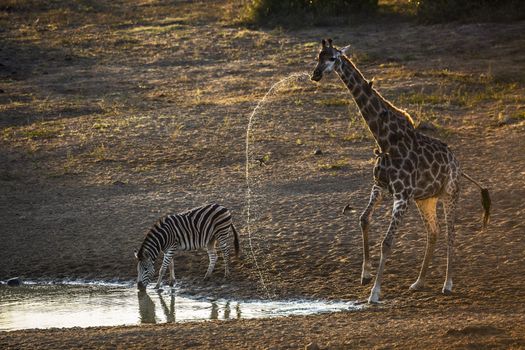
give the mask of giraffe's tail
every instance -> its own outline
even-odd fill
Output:
[[[478,187],[480,188],[481,192],[482,205],[484,209],[483,222],[484,229],[487,225],[489,221],[490,216],[491,200],[488,189],[482,186],[475,180],[471,177],[465,173],[462,172],[461,175],[473,183]]]

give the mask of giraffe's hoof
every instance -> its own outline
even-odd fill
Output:
[[[410,290],[413,291],[420,291],[424,289],[424,283],[418,280],[409,287]]]
[[[368,300],[368,304],[376,305],[379,304],[379,296],[377,295],[370,295],[369,299]]]
[[[450,295],[452,294],[452,290],[450,289],[443,288],[442,290],[442,294],[446,295]]]
[[[364,276],[366,277],[361,277],[361,285],[366,285],[370,283],[372,279],[372,277],[370,276]]]

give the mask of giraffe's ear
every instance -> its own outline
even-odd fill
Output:
[[[345,55],[349,54],[351,45],[348,45],[340,49],[341,53]]]

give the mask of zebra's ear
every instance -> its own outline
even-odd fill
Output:
[[[138,252],[135,248],[134,253],[134,255],[136,259],[139,259]]]

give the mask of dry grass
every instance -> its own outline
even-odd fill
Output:
[[[381,17],[372,23],[355,23],[342,27],[305,28],[298,30],[241,28],[231,19],[236,10],[228,1],[62,1],[44,2],[13,0],[11,10],[0,8],[2,47],[0,54],[0,201],[3,236],[0,254],[7,263],[0,266],[0,280],[19,273],[31,277],[133,279],[136,271],[131,255],[142,234],[158,216],[214,200],[225,204],[234,211],[244,243],[245,165],[245,136],[248,116],[271,85],[290,74],[313,70],[320,38],[332,36],[338,46],[352,44],[352,55],[363,73],[386,98],[413,114],[417,122],[429,120],[439,128],[431,133],[451,145],[466,171],[494,192],[494,226],[479,235],[477,188],[465,187],[458,226],[459,296],[439,297],[444,250],[437,251],[436,267],[431,271],[432,291],[409,295],[406,287],[412,283],[425,246],[417,211],[410,212],[387,269],[385,291],[390,303],[368,312],[361,322],[372,329],[385,320],[393,329],[409,314],[418,316],[415,324],[432,310],[441,323],[451,310],[465,316],[494,310],[494,300],[504,300],[506,311],[514,311],[524,291],[519,273],[523,258],[523,177],[516,176],[516,167],[523,163],[524,99],[524,23],[427,26]],[[349,202],[359,210],[368,202],[374,143],[346,89],[335,76],[327,76],[319,85],[301,78],[282,87],[262,105],[254,121],[250,165],[258,197],[260,255],[276,289],[287,297],[362,299],[369,290],[359,285],[360,241],[357,213],[351,218],[339,216],[340,209]],[[201,279],[203,256],[186,255],[180,264],[185,283],[211,293],[254,297],[258,280],[248,257],[237,262],[231,288],[216,280],[206,284]],[[387,230],[386,216],[376,214],[373,241],[374,262],[380,251],[380,230]],[[77,258],[66,260],[54,253],[58,244]],[[341,347],[340,325],[327,323]],[[366,346],[387,345],[383,339],[372,339]],[[326,329],[312,325],[316,335]],[[379,212],[390,212],[385,203]],[[346,336],[361,340],[358,333]],[[351,325],[345,315],[340,322]]]

